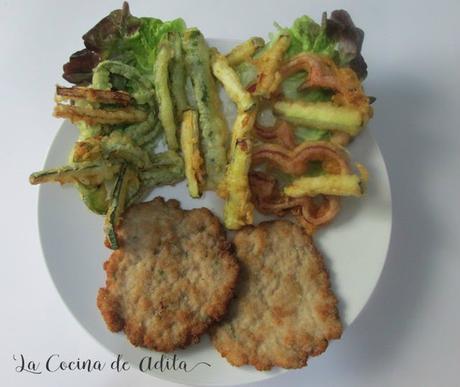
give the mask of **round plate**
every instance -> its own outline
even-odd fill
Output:
[[[138,368],[144,356],[143,366],[152,369],[144,371],[157,377],[181,383],[208,385],[238,384],[256,381],[272,377],[285,370],[276,369],[268,372],[259,372],[250,367],[233,367],[214,349],[207,335],[203,336],[200,343],[171,354],[163,354],[132,346],[122,333],[114,334],[107,329],[96,305],[96,294],[105,282],[103,263],[112,252],[103,245],[103,218],[90,212],[81,201],[78,192],[72,187],[47,184],[40,187],[39,200],[39,228],[42,247],[47,266],[58,291],[64,302],[81,325],[102,345],[115,354],[120,354],[132,364],[132,368]],[[390,239],[392,214],[390,186],[385,164],[377,144],[367,129],[349,147],[352,159],[361,162],[368,168],[370,175],[367,194],[362,198],[345,198],[342,202],[342,210],[333,223],[315,235],[315,240],[325,258],[331,277],[333,288],[339,299],[340,315],[345,327],[353,322],[368,300],[380,276],[386,257]],[[185,182],[176,185],[158,188],[151,193],[149,199],[158,196],[178,199],[184,209],[206,207],[222,218],[223,203],[215,194],[208,192],[200,199],[189,198]],[[77,137],[77,128],[65,121],[55,137],[46,160],[45,169],[65,164],[71,148]],[[211,40],[210,44],[225,52],[234,45],[236,41],[220,40]]]

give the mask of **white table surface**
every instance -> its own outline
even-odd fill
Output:
[[[190,26],[196,25],[209,37],[243,38],[255,35],[265,36],[272,28],[272,20],[286,25],[304,12],[319,19],[322,10],[348,9],[357,24],[367,32],[363,53],[370,68],[365,90],[377,98],[374,119],[369,128],[378,140],[388,166],[392,187],[394,209],[392,243],[382,277],[368,304],[353,325],[320,358],[312,359],[308,368],[290,372],[262,384],[271,386],[457,386],[460,361],[460,275],[459,252],[460,209],[459,200],[460,132],[458,124],[460,79],[458,65],[460,59],[458,18],[460,5],[458,1],[278,1],[197,1],[131,1],[131,11],[138,16],[154,16],[165,19],[182,16]],[[0,95],[2,184],[0,206],[2,264],[0,285],[2,302],[0,341],[0,378],[2,386],[175,386],[133,370],[119,375],[108,369],[101,372],[60,372],[37,375],[16,372],[13,356],[23,354],[26,359],[44,362],[51,353],[58,353],[65,360],[92,358],[110,362],[114,358],[83,330],[66,309],[49,277],[40,248],[37,225],[37,187],[28,186],[28,174],[42,166],[48,148],[61,122],[51,116],[55,83],[61,82],[61,66],[71,53],[82,47],[81,35],[111,10],[119,7],[122,1],[22,1],[0,0]]]

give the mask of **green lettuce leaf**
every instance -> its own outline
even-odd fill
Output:
[[[291,38],[291,43],[286,55],[289,58],[303,52],[309,52],[316,53],[328,56],[341,66],[349,66],[356,72],[360,79],[364,79],[367,74],[367,66],[361,54],[362,45],[364,37],[364,32],[355,26],[349,14],[343,10],[334,10],[328,18],[326,13],[323,13],[321,24],[316,23],[313,19],[305,15],[300,17],[295,20],[290,28],[282,27],[275,23],[275,25],[279,31],[271,36],[271,43],[281,34],[289,34]]]
[[[185,29],[185,22],[181,19],[177,19],[170,21],[164,22],[158,19],[152,18],[140,18],[140,25],[138,30],[131,35],[126,36],[113,42],[108,54],[110,59],[122,62],[137,68],[142,74],[153,74],[153,66],[157,53],[157,48],[159,43],[163,36],[169,32],[183,32]]]
[[[165,34],[172,31],[181,32],[185,30],[185,22],[181,19],[164,22],[158,19],[145,17],[139,18],[131,15],[128,4],[124,2],[122,9],[113,11],[82,36],[86,48],[75,53],[70,57],[69,62],[64,65],[64,79],[74,84],[90,84],[92,76],[92,70],[102,61],[109,60],[118,61],[136,68],[140,72],[150,78],[159,42]]]
[[[326,23],[318,24],[308,16],[304,15],[295,20],[291,28],[285,29],[281,28],[281,31],[289,33],[291,37],[291,43],[287,52],[288,58],[302,52],[311,52],[323,54],[335,59],[337,55],[337,52],[335,48],[335,42],[327,36],[326,29]]]

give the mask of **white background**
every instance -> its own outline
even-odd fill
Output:
[[[197,25],[206,36],[243,39],[255,35],[266,36],[275,20],[284,26],[303,13],[319,18],[322,10],[347,9],[358,26],[367,31],[363,53],[370,68],[365,90],[376,97],[375,116],[370,128],[377,139],[387,163],[391,180],[394,208],[392,241],[387,262],[379,284],[365,309],[339,342],[335,342],[323,356],[311,360],[308,368],[290,372],[262,384],[271,386],[458,386],[458,369],[460,365],[460,274],[459,253],[460,207],[459,203],[460,177],[459,80],[459,25],[460,3],[456,1],[289,1],[158,1],[130,1],[133,15],[169,19],[182,16],[189,26]],[[173,385],[133,370],[119,376],[108,369],[100,373],[70,372],[36,375],[15,372],[14,353],[43,362],[52,353],[59,353],[63,359],[89,358],[110,361],[114,358],[86,334],[66,309],[49,277],[40,248],[37,225],[37,187],[28,186],[28,175],[42,166],[49,146],[61,122],[51,117],[55,83],[61,83],[61,67],[71,53],[82,47],[81,35],[111,10],[120,7],[120,1],[0,1],[0,51],[1,182],[1,280],[0,379],[3,386],[154,386]]]

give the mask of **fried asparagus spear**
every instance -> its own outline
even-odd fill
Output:
[[[211,71],[210,56],[209,49],[203,36],[199,30],[195,29],[189,29],[185,31],[183,38],[183,45],[185,53],[185,59],[188,72],[191,78],[199,115],[199,122],[201,133],[201,144],[204,155],[205,164],[207,176],[206,187],[209,189],[216,189],[224,176],[227,160],[226,156],[227,126],[221,108],[221,103]]]

